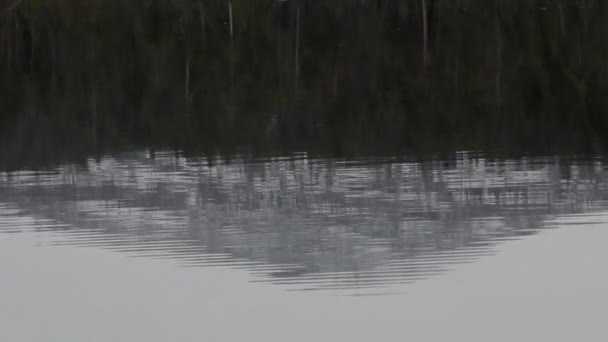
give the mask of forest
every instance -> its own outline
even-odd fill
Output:
[[[608,2],[599,0],[484,0],[213,0],[87,0],[1,0],[0,11],[0,168],[49,163],[58,158],[77,161],[88,156],[140,148],[173,149],[185,154],[228,155],[239,153],[276,154],[294,152],[338,156],[365,154],[431,156],[465,149],[491,153],[586,154],[601,153],[608,144],[608,43]]]

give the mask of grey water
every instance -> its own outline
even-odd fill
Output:
[[[176,267],[202,267],[214,265],[247,269],[252,275],[251,281],[273,283],[290,290],[355,290],[411,282],[445,272],[454,263],[469,262],[494,253],[496,245],[507,240],[524,238],[546,228],[555,226],[554,217],[600,211],[608,206],[608,170],[602,159],[580,161],[556,158],[537,158],[506,160],[488,160],[479,154],[462,152],[452,161],[409,162],[396,159],[315,159],[303,154],[258,159],[241,156],[227,160],[184,158],[172,152],[151,154],[144,151],[89,160],[83,165],[63,165],[45,170],[4,172],[0,179],[1,233],[50,232],[54,238],[49,244],[84,246],[109,249],[135,256],[163,257],[174,260]]]
[[[0,0],[0,342],[7,341],[332,341],[607,341],[608,285],[608,161],[607,1],[397,1],[223,0],[74,1]]]
[[[0,287],[2,339],[17,341],[50,340],[164,340],[168,339],[226,341],[256,336],[256,340],[309,339],[334,340],[343,334],[351,340],[415,337],[420,340],[433,340],[423,308],[434,311],[441,332],[460,340],[479,340],[491,330],[454,333],[452,323],[467,327],[479,314],[472,308],[493,301],[498,313],[535,292],[538,299],[556,289],[560,292],[550,301],[576,296],[576,303],[595,302],[584,309],[588,311],[606,303],[603,287],[608,282],[601,268],[608,255],[604,247],[608,224],[608,165],[603,158],[550,157],[490,158],[479,152],[460,152],[447,160],[412,161],[405,158],[318,158],[302,153],[270,157],[255,157],[244,154],[230,158],[184,157],[181,153],[144,150],[89,159],[84,163],[59,165],[43,169],[0,172],[0,267],[3,275]],[[585,335],[597,341],[605,315],[579,312],[581,323],[595,321]],[[566,285],[578,279],[574,273],[551,273],[552,267],[570,267],[559,258],[566,258],[582,275],[599,277],[593,281]],[[509,338],[537,336],[543,341],[545,330],[531,327],[514,329]],[[519,303],[520,312],[502,317],[518,323],[534,305]],[[490,290],[499,292],[480,299],[490,278],[498,278],[506,277]],[[538,313],[557,322],[575,312],[555,317],[545,302]],[[353,333],[359,329],[345,326],[359,321],[367,327],[367,334]],[[581,333],[571,329],[551,340],[565,340]],[[465,300],[454,308],[439,297]],[[320,318],[332,312],[333,325]],[[442,317],[452,309],[459,313],[454,317]],[[416,329],[400,330],[416,321]],[[582,285],[589,287],[583,294],[575,288]],[[296,321],[279,323],[291,316]],[[516,275],[527,268],[529,275]]]

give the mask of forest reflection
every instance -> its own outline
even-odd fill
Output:
[[[473,261],[496,252],[496,246],[505,240],[516,239],[568,222],[568,216],[576,214],[578,224],[607,222],[601,212],[608,207],[608,173],[603,159],[585,160],[554,158],[494,159],[475,153],[459,152],[454,159],[414,162],[394,158],[320,159],[301,154],[259,159],[244,155],[230,159],[186,158],[175,153],[142,151],[87,161],[84,165],[67,164],[42,171],[0,172],[0,233],[51,233],[44,243],[108,248],[131,255],[174,259],[180,266],[199,267],[218,266],[244,268],[254,275],[252,281],[280,284],[294,290],[375,288],[397,283],[407,283],[445,272],[454,264]]]

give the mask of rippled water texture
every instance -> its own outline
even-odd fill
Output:
[[[144,151],[88,160],[85,164],[59,166],[40,171],[0,172],[0,235],[45,232],[44,245],[72,245],[108,249],[136,257],[153,257],[173,260],[178,266],[235,268],[247,270],[251,282],[272,283],[289,291],[310,290],[334,291],[339,294],[364,294],[379,293],[390,285],[415,282],[447,272],[454,265],[475,261],[495,253],[497,246],[506,240],[521,239],[545,229],[573,222],[580,224],[595,222],[602,217],[592,215],[607,208],[608,188],[606,167],[602,159],[545,158],[491,159],[475,153],[458,153],[454,159],[418,162],[395,158],[383,159],[319,159],[300,154],[283,157],[256,158],[244,156],[228,159],[186,158],[177,153],[154,153]]]

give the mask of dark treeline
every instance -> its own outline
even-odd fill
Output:
[[[1,0],[0,5],[0,163],[7,167],[53,158],[59,152],[68,159],[134,147],[173,148],[195,153],[228,154],[247,148],[260,153],[300,151],[331,155],[408,153],[426,155],[464,149],[549,153],[566,152],[589,153],[602,151],[608,127],[608,2],[599,0],[508,1],[496,0],[329,0],[150,0],[130,1],[108,0]]]

